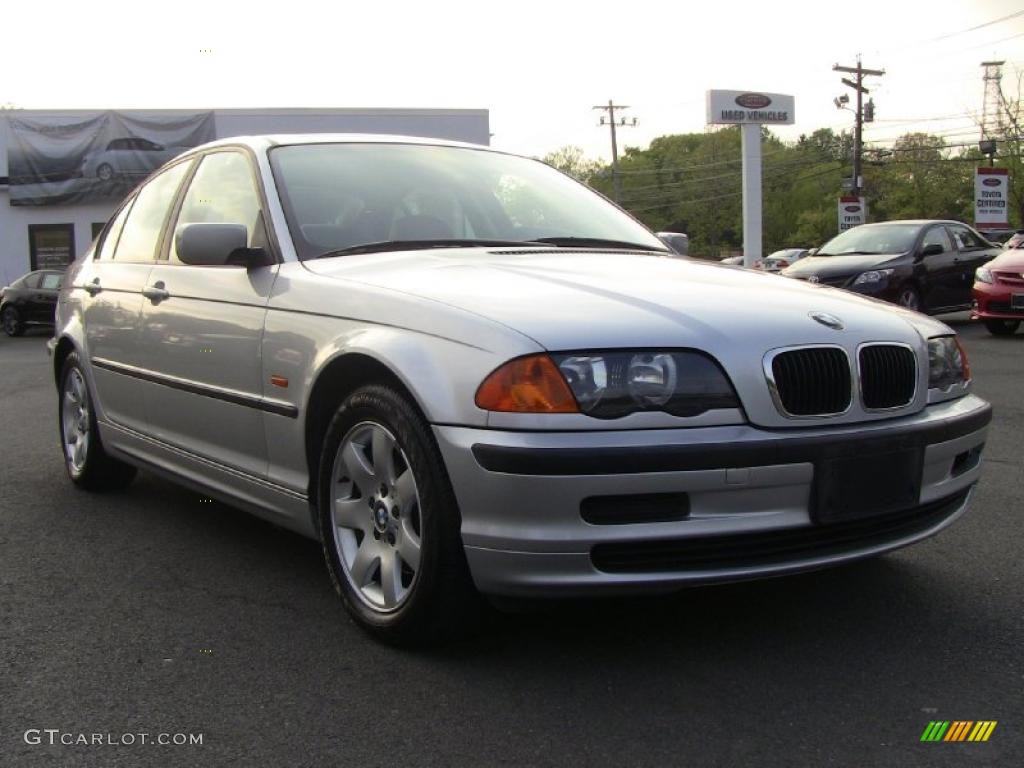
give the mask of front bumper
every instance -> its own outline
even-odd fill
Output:
[[[973,289],[974,306],[972,312],[972,319],[1024,320],[1024,309],[1014,308],[1011,303],[1014,295],[1024,294],[1024,286],[1009,286],[1001,283],[991,284],[976,282]]]
[[[963,513],[980,472],[980,456],[991,417],[991,406],[971,394],[904,418],[845,427],[766,430],[747,425],[688,429],[605,432],[513,432],[435,425],[434,429],[461,509],[463,541],[474,580],[482,591],[493,594],[533,596],[585,595],[674,588],[689,584],[736,580],[801,571],[858,559],[907,545],[940,531]],[[817,465],[826,457],[860,455],[893,438],[923,451],[922,487],[915,507],[850,523],[816,524],[812,519]],[[688,510],[670,521],[632,522],[629,517],[632,499],[683,500]],[[605,509],[621,503],[623,512],[613,524],[588,522],[580,510],[597,498]]]

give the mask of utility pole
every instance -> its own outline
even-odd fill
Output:
[[[836,63],[833,67],[833,71],[855,74],[855,81],[843,77],[841,82],[856,91],[855,130],[853,153],[853,195],[860,197],[862,191],[860,182],[862,161],[863,141],[862,135],[865,118],[863,100],[863,95],[870,92],[863,84],[864,76],[881,76],[885,74],[885,70],[864,69],[858,54],[856,67],[842,66]],[[872,103],[871,114],[871,120],[874,116]]]
[[[614,200],[618,203],[621,198],[621,184],[618,169],[618,158],[616,126],[625,127],[635,127],[638,121],[635,117],[630,120],[622,116],[616,121],[615,110],[625,111],[630,107],[623,105],[615,105],[611,99],[607,105],[594,106],[593,109],[607,111],[607,116],[601,116],[599,125],[609,124],[611,136],[613,193]]]

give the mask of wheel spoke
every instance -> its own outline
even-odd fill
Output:
[[[365,499],[339,499],[335,500],[334,521],[338,527],[361,530],[365,533],[369,533],[370,516]]]
[[[369,466],[354,442],[350,442],[343,448],[342,459],[348,476],[365,497],[372,495],[377,485],[377,480],[373,468]]]
[[[374,573],[376,565],[380,562],[381,556],[380,546],[372,536],[365,536],[350,567],[350,574],[355,585],[361,589],[368,584]]]
[[[418,571],[421,557],[421,543],[418,537],[412,529],[411,524],[406,517],[402,524],[402,529],[398,545],[398,553],[401,558],[414,572]]]
[[[414,476],[411,469],[406,469],[397,479],[395,482],[396,493],[400,503],[404,506],[409,507],[417,499],[417,495]]]
[[[394,455],[395,442],[393,438],[382,429],[374,428],[372,432],[372,445],[373,471],[380,483],[391,484],[395,481]]]
[[[382,552],[380,570],[381,586],[385,607],[391,608],[397,604],[401,595],[402,588],[401,579],[401,565],[392,548],[385,548]]]

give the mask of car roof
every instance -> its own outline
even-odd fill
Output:
[[[415,145],[458,147],[499,152],[484,145],[436,138],[401,135],[342,133],[324,133],[300,134],[276,134],[237,136],[221,139],[198,146],[192,151],[197,151],[220,146],[236,146],[241,144],[256,150],[265,150],[279,146],[307,145],[337,143],[417,144]]]

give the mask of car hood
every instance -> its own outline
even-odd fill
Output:
[[[784,270],[783,274],[788,277],[794,277],[804,279],[813,275],[822,279],[852,275],[869,270],[887,266],[894,266],[889,262],[901,262],[906,254],[883,254],[881,255],[856,255],[820,257],[816,256],[803,258]]]
[[[795,344],[888,340],[920,343],[920,336],[951,332],[945,325],[924,316],[848,293],[774,275],[688,259],[622,253],[535,249],[485,249],[480,248],[357,255],[304,262],[307,268],[319,276],[373,286],[440,303],[504,324],[550,350],[622,347],[698,347],[725,357],[738,349],[749,360],[752,345],[762,350]],[[838,332],[808,317],[814,311],[839,317],[845,328]]]
[[[993,259],[985,264],[987,268],[1006,271],[1017,271],[1024,272],[1024,250],[1016,249],[1012,249],[1001,253]]]

